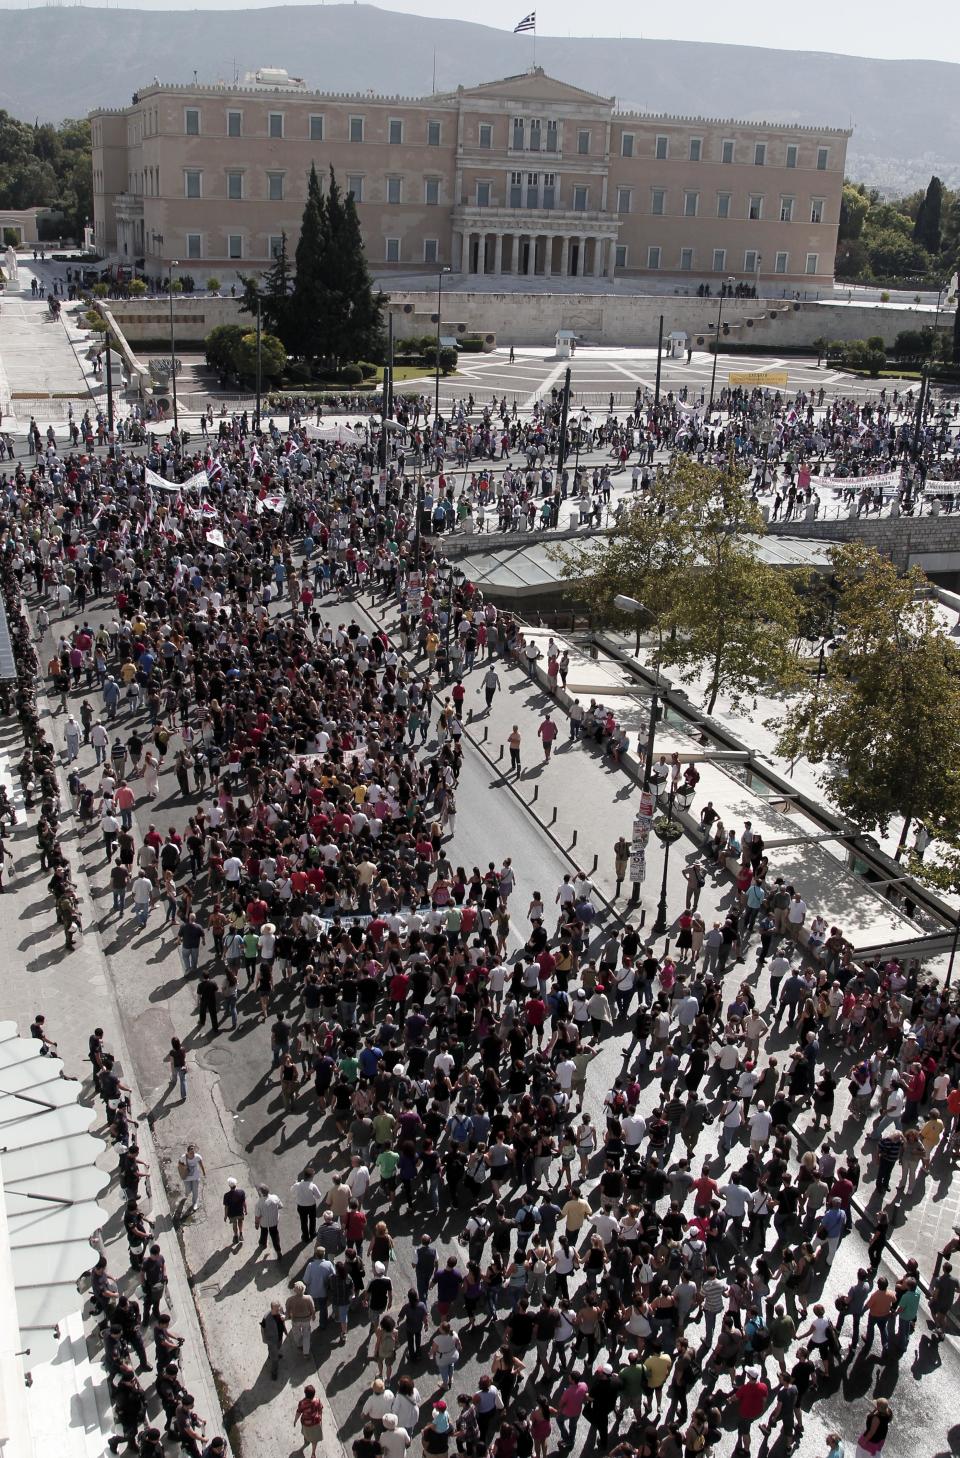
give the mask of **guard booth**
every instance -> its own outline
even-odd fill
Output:
[[[669,332],[667,343],[668,358],[681,358],[685,356],[688,348],[688,335],[685,331],[676,330]]]
[[[577,337],[573,330],[560,329],[555,334],[556,354],[557,359],[568,359],[574,356],[576,347]]]

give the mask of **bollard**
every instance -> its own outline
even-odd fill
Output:
[[[570,850],[576,847],[578,839],[578,830],[575,829],[573,832],[573,838],[571,843]]]
[[[549,825],[555,824],[558,817],[558,810],[555,804],[553,807],[552,816]]]
[[[533,790],[533,795],[530,804],[536,803],[539,793],[539,785],[534,785]]]
[[[640,898],[640,883],[636,881],[633,881],[630,899],[630,905],[638,905]]]
[[[505,746],[501,745],[498,752],[497,761],[498,763],[502,761],[504,757],[504,747]]]
[[[639,929],[642,930],[645,924],[646,912],[646,908],[641,908],[640,918],[639,923]]]
[[[487,743],[489,736],[489,727],[485,725],[483,733],[482,743]]]
[[[597,854],[595,854],[593,860],[593,865],[590,874],[592,875],[596,874],[598,867],[598,862],[599,858]]]

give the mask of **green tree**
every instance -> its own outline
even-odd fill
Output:
[[[748,476],[738,469],[721,470],[680,459],[672,465],[674,508],[689,532],[685,589],[678,594],[671,613],[671,634],[664,646],[663,663],[674,668],[683,682],[692,682],[706,671],[705,708],[712,714],[720,692],[728,693],[735,705],[762,689],[777,691],[795,682],[800,669],[792,645],[796,633],[801,575],[785,573],[762,562],[758,545],[766,527],[759,506],[744,492]]]
[[[315,165],[311,164],[307,194],[295,256],[295,277],[290,307],[290,319],[287,342],[291,352],[305,358],[317,358],[325,353],[327,302],[324,278],[330,244],[326,204],[321,192]]]
[[[242,325],[232,324],[218,325],[207,335],[204,342],[205,356],[208,364],[212,369],[225,374],[239,373],[238,359],[241,342],[248,331]]]
[[[941,181],[935,174],[931,178],[917,213],[913,231],[913,239],[931,254],[938,254],[941,243],[941,227],[944,189]]]
[[[908,275],[924,274],[930,269],[930,259],[926,251],[901,229],[886,228],[876,233],[872,232],[863,239],[868,249],[870,266],[875,275],[895,278]]]
[[[337,365],[346,360],[377,359],[382,353],[382,311],[386,297],[379,291],[374,291],[366,259],[355,201],[352,193],[342,194],[331,166],[326,202],[329,249],[324,273],[328,305],[326,324],[327,356]]]
[[[838,233],[839,242],[854,241],[860,237],[867,214],[870,208],[870,200],[862,184],[858,186],[845,182],[843,186]]]
[[[278,378],[285,372],[287,361],[287,353],[282,340],[275,335],[261,329],[260,351],[261,361],[261,376],[263,380],[273,380]],[[246,378],[255,378],[257,367],[257,345],[256,330],[243,333],[236,350],[236,371]]]
[[[809,687],[780,719],[778,749],[789,758],[805,757],[822,768],[821,781],[839,808],[864,830],[886,830],[892,818],[904,819],[897,856],[901,854],[911,821],[921,819],[960,829],[960,651],[939,631],[923,575],[917,568],[900,577],[892,563],[864,544],[849,543],[832,553],[836,588],[837,647],[827,663],[822,684]]]

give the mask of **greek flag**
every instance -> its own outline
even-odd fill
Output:
[[[520,33],[530,31],[535,31],[536,25],[536,11],[530,13],[526,16],[516,25],[514,33]]]

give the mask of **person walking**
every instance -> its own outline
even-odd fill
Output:
[[[878,1396],[868,1415],[862,1431],[857,1441],[856,1458],[875,1458],[883,1450],[893,1418],[893,1411],[888,1400]]]
[[[517,725],[513,725],[507,740],[509,750],[511,771],[518,776],[521,772],[521,736]]]
[[[542,744],[545,763],[550,761],[553,744],[559,732],[557,724],[548,712],[541,721],[537,732]]]
[[[303,1441],[301,1446],[311,1443],[309,1458],[316,1458],[317,1446],[323,1437],[323,1402],[317,1398],[315,1386],[308,1384],[303,1388],[303,1396],[298,1403],[294,1417],[294,1428],[299,1425]]]
[[[189,1214],[198,1208],[202,1181],[207,1176],[202,1157],[195,1145],[191,1143],[187,1147],[184,1155],[177,1168],[184,1186],[185,1196],[190,1198]]]
[[[268,1312],[261,1320],[260,1324],[262,1339],[267,1348],[271,1379],[277,1380],[279,1373],[279,1363],[282,1358],[282,1346],[287,1330],[282,1308],[280,1302],[272,1301]]]
[[[175,1081],[179,1083],[181,1102],[185,1102],[187,1097],[187,1079],[186,1052],[179,1038],[172,1037],[169,1051],[163,1060],[171,1064],[171,1084]]]
[[[312,1324],[316,1309],[314,1301],[308,1293],[303,1280],[298,1280],[293,1283],[292,1292],[286,1303],[286,1316],[291,1325],[291,1333],[295,1344],[299,1346],[304,1356],[309,1356]]]
[[[245,1191],[239,1187],[236,1179],[232,1177],[228,1179],[228,1187],[223,1197],[224,1221],[232,1224],[233,1244],[238,1245],[243,1244],[243,1226],[247,1211]]]
[[[258,1248],[261,1252],[266,1250],[268,1239],[272,1244],[278,1260],[282,1259],[282,1253],[279,1234],[279,1216],[283,1206],[278,1196],[270,1192],[269,1185],[258,1185],[258,1199],[255,1206],[255,1227],[259,1232]]]

